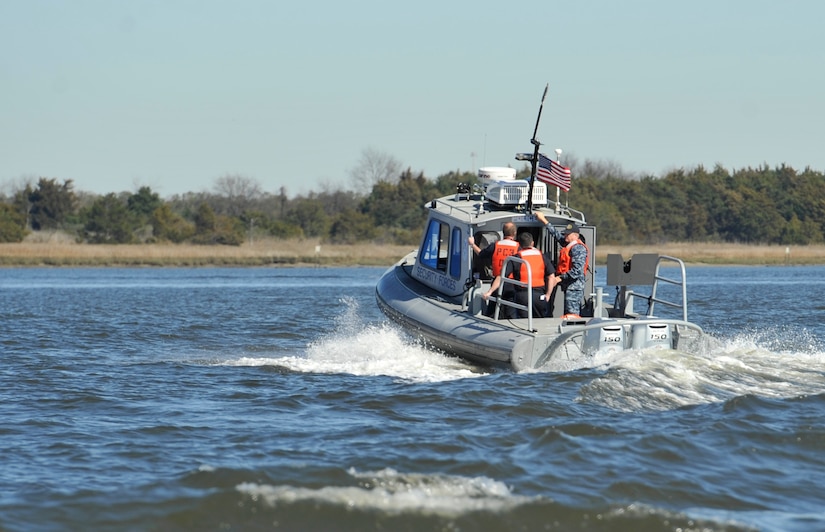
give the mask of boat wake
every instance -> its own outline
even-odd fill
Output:
[[[825,352],[821,340],[805,331],[777,328],[744,333],[721,342],[702,352],[690,353],[654,349],[621,353],[605,363],[605,373],[581,387],[579,399],[584,402],[593,402],[628,411],[673,409],[685,406],[723,402],[743,395],[775,399],[785,399],[825,393]]]
[[[244,366],[261,365],[275,365],[294,372],[315,373],[346,374],[361,376],[387,376],[414,382],[436,382],[478,377],[486,374],[478,368],[456,358],[429,350],[417,341],[408,337],[395,326],[384,321],[375,323],[365,323],[357,301],[349,298],[341,300],[345,311],[336,318],[334,326],[326,333],[309,344],[305,352],[300,354],[274,357],[244,357],[224,363],[228,365]]]
[[[666,410],[687,406],[724,402],[736,397],[750,395],[758,397],[781,399],[825,393],[825,348],[821,339],[809,332],[789,327],[755,329],[723,340],[710,340],[701,352],[691,353],[659,348],[602,353],[576,360],[555,361],[533,372],[567,372],[591,369],[599,372],[598,376],[582,384],[578,397],[580,402],[600,404],[623,411]],[[290,355],[246,356],[220,363],[235,366],[273,366],[300,373],[343,374],[362,376],[386,376],[409,382],[439,382],[482,377],[490,371],[428,348],[386,320],[366,322],[356,300],[342,300],[344,310],[336,319],[330,330],[309,344],[304,352]]]

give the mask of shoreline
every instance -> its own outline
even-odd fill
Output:
[[[61,266],[112,267],[164,266],[169,267],[228,266],[390,266],[416,247],[394,245],[382,246],[373,244],[347,245],[322,244],[314,240],[263,240],[238,246],[218,246],[178,244],[97,245],[59,242],[0,243],[0,267],[57,267]],[[594,264],[605,265],[607,254],[621,254],[626,260],[636,253],[656,253],[676,257],[691,265],[814,265],[825,264],[825,245],[793,246],[697,243],[672,243],[661,245],[599,245]]]

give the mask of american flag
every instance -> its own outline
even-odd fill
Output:
[[[571,172],[569,167],[566,167],[540,153],[536,177],[540,180],[550,185],[558,187],[565,191],[569,191],[571,186]]]

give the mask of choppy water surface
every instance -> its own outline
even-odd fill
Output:
[[[518,374],[484,371],[420,347],[384,319],[374,304],[374,287],[381,268],[297,269],[0,269],[0,530],[56,530],[825,530],[825,346],[825,267],[687,268],[691,317],[721,341],[707,353],[633,352],[567,371]]]

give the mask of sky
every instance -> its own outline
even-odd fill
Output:
[[[8,193],[42,177],[74,181],[75,190],[101,194],[149,188],[163,196],[214,190],[217,178],[230,175],[256,180],[264,191],[290,195],[351,188],[351,173],[368,149],[389,155],[414,172],[433,178],[451,171],[476,171],[479,166],[522,166],[513,155],[529,150],[544,87],[549,86],[537,135],[544,152],[563,149],[561,160],[609,162],[638,175],[662,175],[674,169],[721,165],[730,170],[764,165],[825,170],[825,40],[820,36],[825,4],[819,0],[694,0],[685,3],[656,0],[453,0],[402,2],[387,0],[305,0],[301,2],[253,0],[0,0],[0,192]]]

